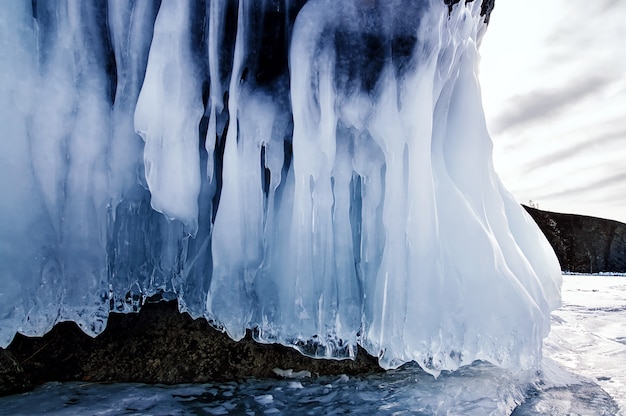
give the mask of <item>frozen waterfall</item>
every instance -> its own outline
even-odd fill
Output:
[[[359,343],[389,368],[414,360],[432,375],[483,359],[506,368],[533,368],[540,360],[542,340],[549,332],[549,314],[560,302],[560,271],[555,257],[536,225],[505,190],[494,172],[477,77],[478,45],[486,27],[480,1],[458,3],[450,9],[442,0],[162,0],[55,1],[4,0],[0,6],[0,317],[0,346],[6,346],[17,332],[40,336],[59,321],[73,320],[90,336],[103,331],[109,313],[136,311],[148,296],[177,299],[181,310],[206,319],[238,340],[250,329],[259,342],[288,344],[308,355],[339,358],[353,357]]]

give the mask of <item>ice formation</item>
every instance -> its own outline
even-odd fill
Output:
[[[534,223],[500,184],[491,164],[491,145],[482,110],[477,71],[479,43],[486,26],[479,1],[458,3],[450,9],[440,0],[396,0],[384,2],[360,0],[170,0],[49,1],[3,0],[0,18],[0,346],[7,346],[16,332],[40,336],[59,321],[74,320],[91,336],[103,331],[109,311],[136,311],[147,296],[177,297],[181,310],[206,319],[239,340],[249,328],[260,342],[280,342],[317,357],[353,357],[359,343],[389,368],[414,360],[433,375],[482,359],[507,368],[532,368],[540,359],[542,339],[549,331],[549,312],[559,303],[560,275],[556,259]]]

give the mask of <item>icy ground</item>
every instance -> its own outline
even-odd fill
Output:
[[[519,416],[532,415],[622,415],[626,402],[626,276],[564,276],[563,307],[553,314],[553,330],[545,343],[543,368],[541,374],[513,375],[487,364],[479,363],[452,373],[443,373],[437,380],[415,366],[368,377],[305,378],[280,380],[250,380],[246,382],[198,385],[152,386],[137,384],[49,383],[30,393],[0,399],[0,415],[50,414],[55,415],[86,414],[114,415],[237,414],[336,414],[509,415]]]
[[[544,344],[544,356],[549,357],[574,373],[590,378],[612,396],[624,415],[626,411],[626,276],[595,276],[573,275],[564,277],[563,292],[563,306],[552,314],[552,327],[550,335]]]

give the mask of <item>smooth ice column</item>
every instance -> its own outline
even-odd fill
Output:
[[[217,114],[223,110],[224,105],[222,95],[223,94],[220,76],[220,51],[222,47],[222,40],[224,24],[225,0],[214,0],[207,6],[209,14],[208,43],[208,52],[210,83],[210,105],[209,122],[206,136],[205,149],[207,152],[207,175],[210,182],[214,182],[214,158],[216,131],[216,120]]]
[[[245,329],[249,326],[256,303],[254,294],[255,280],[264,258],[264,242],[266,238],[264,234],[264,198],[260,157],[262,144],[270,142],[275,111],[271,101],[259,93],[259,97],[243,95],[240,108],[231,95],[230,110],[238,109],[238,128],[231,127],[228,134],[224,155],[223,176],[223,184],[219,207],[216,215],[213,232],[212,251],[214,262],[208,305],[209,315],[218,318],[233,339],[241,339],[245,334]]]
[[[112,134],[109,152],[110,178],[110,205],[111,219],[109,227],[114,230],[110,234],[116,248],[109,256],[110,273],[109,286],[115,310],[132,309],[128,301],[130,288],[136,283],[146,279],[148,264],[146,253],[146,245],[137,243],[144,237],[144,217],[148,210],[144,199],[147,195],[142,178],[138,178],[143,156],[144,143],[140,136],[135,133],[134,122],[134,113],[146,70],[155,21],[159,5],[150,0],[108,0],[108,22],[110,39],[115,58],[117,83],[112,112]]]
[[[47,234],[36,296],[37,302],[30,310],[21,332],[32,334],[42,334],[56,321],[73,320],[87,333],[94,335],[103,330],[108,310],[104,293],[106,285],[106,240],[108,184],[106,151],[110,134],[110,82],[104,66],[108,52],[104,34],[106,22],[99,19],[103,6],[79,2],[37,2],[38,30],[39,76],[29,135],[32,166],[46,214],[37,218],[38,228]]]
[[[231,338],[238,340],[242,338],[252,317],[253,306],[252,285],[262,260],[263,201],[260,162],[261,141],[270,139],[273,120],[272,101],[251,95],[241,83],[247,40],[247,29],[245,24],[249,12],[250,3],[239,2],[237,30],[233,67],[229,89],[228,109],[230,118],[224,153],[222,174],[223,182],[219,205],[213,229],[212,254],[214,261],[211,284],[207,298],[207,315],[221,323]]]
[[[341,55],[334,47],[334,34],[346,19],[354,18],[338,3],[312,0],[301,10],[296,21],[290,50],[291,96],[294,123],[293,150],[294,194],[289,240],[290,256],[285,274],[289,278],[282,289],[281,303],[290,323],[289,328],[298,337],[311,340],[317,356],[352,356],[361,322],[363,294],[355,263],[355,246],[359,227],[356,203],[353,198],[360,180],[353,173],[353,147],[355,143],[355,128],[368,105],[368,98],[350,100],[341,88],[342,75],[335,70],[353,57]],[[339,120],[343,113],[350,119],[340,125]]]
[[[153,208],[170,218],[179,220],[185,224],[187,233],[196,234],[198,223],[198,198],[200,187],[200,177],[198,139],[198,125],[203,113],[201,82],[191,48],[191,14],[192,2],[186,1],[164,1],[158,13],[144,83],[140,93],[135,113],[135,130],[146,142],[144,152],[145,176],[152,196],[151,203]]]
[[[35,300],[24,295],[37,286],[36,276],[39,265],[37,261],[42,255],[41,248],[45,241],[46,233],[37,226],[36,219],[42,215],[37,187],[31,164],[28,137],[28,117],[33,101],[32,85],[36,83],[36,41],[31,4],[18,0],[9,0],[2,4],[3,8],[0,19],[0,219],[0,347],[7,347]],[[38,242],[34,245],[33,238]]]
[[[332,210],[333,198],[331,180],[333,166],[335,162],[337,117],[334,111],[335,103],[335,91],[333,85],[334,61],[331,50],[318,51],[326,15],[325,2],[311,2],[302,9],[296,23],[290,52],[291,76],[291,97],[294,117],[293,156],[295,185],[291,237],[294,261],[290,264],[293,268],[291,272],[294,278],[289,284],[294,284],[295,302],[287,310],[292,309],[293,316],[297,318],[304,337],[318,336],[322,341],[333,335],[336,312],[336,287],[333,283],[335,259],[334,255]],[[317,83],[317,89],[310,88]]]
[[[380,363],[385,367],[394,367],[404,362],[419,358],[412,351],[420,351],[413,343],[429,339],[439,328],[442,312],[437,302],[432,302],[433,295],[441,292],[441,249],[437,243],[439,238],[432,164],[430,158],[434,103],[433,90],[436,57],[435,53],[420,57],[421,65],[405,79],[394,79],[391,68],[387,68],[380,81],[381,94],[375,104],[374,114],[368,126],[373,138],[383,151],[386,164],[382,216],[385,245],[375,284],[366,295],[372,305],[371,319],[367,322],[364,340],[369,349],[378,354]],[[422,42],[433,42],[427,37],[422,35]],[[429,318],[416,322],[418,316]],[[436,22],[429,22],[429,27],[436,26]]]
[[[508,368],[531,368],[539,363],[542,328],[549,324],[550,305],[546,300],[550,287],[549,281],[555,278],[551,251],[543,252],[545,269],[533,270],[516,240],[526,237],[514,234],[504,216],[503,198],[509,197],[501,188],[491,164],[491,144],[486,128],[480,102],[479,86],[475,75],[477,58],[475,33],[459,30],[444,47],[458,48],[448,55],[456,55],[458,71],[450,71],[435,108],[435,127],[433,142],[433,169],[435,176],[438,217],[442,219],[439,230],[444,251],[443,272],[443,292],[450,294],[442,299],[443,312],[440,334],[432,338],[442,340],[441,346],[432,350],[425,367],[431,371],[457,365],[469,364],[475,359],[483,359]],[[473,15],[454,13],[450,21],[478,19],[478,12],[475,8]],[[544,282],[539,283],[538,275],[542,273]],[[462,24],[452,26],[463,28]]]
[[[152,0],[108,0],[108,25],[116,66],[116,91],[112,114],[112,133],[110,151],[110,185],[113,213],[118,202],[125,198],[137,199],[138,184],[136,168],[143,155],[143,144],[141,139],[135,132],[133,116],[144,78],[157,10]]]

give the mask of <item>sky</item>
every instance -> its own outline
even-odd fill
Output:
[[[626,0],[496,0],[489,27],[481,45],[480,80],[487,123],[494,146],[494,166],[506,188],[522,203],[528,204],[531,199],[540,209],[601,217],[626,222]]]

